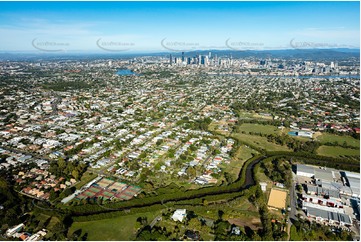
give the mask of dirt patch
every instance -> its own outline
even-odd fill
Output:
[[[319,132],[315,132],[313,136],[314,139],[317,139],[317,137],[322,135],[322,133],[318,131]]]
[[[234,224],[240,227],[248,226],[249,227],[253,230],[259,230],[257,229],[262,228],[261,224],[261,220],[258,218],[253,218],[248,220],[237,218],[233,218],[235,219],[228,219],[228,222],[232,224]]]

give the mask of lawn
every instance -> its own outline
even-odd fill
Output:
[[[226,136],[229,135],[231,128],[228,124],[227,122],[222,120],[222,121],[217,122],[213,122],[208,126],[208,130],[213,131],[215,131],[221,134]],[[220,125],[221,127],[223,124],[226,128],[227,126],[228,131],[226,131],[222,129],[220,129]]]
[[[246,133],[249,132],[255,132],[265,134],[280,134],[281,132],[282,131],[275,126],[269,125],[255,124],[249,123],[245,123],[243,124],[242,124],[238,127],[240,132],[245,131]]]
[[[84,173],[82,177],[80,182],[75,185],[76,189],[80,189],[81,187],[85,185],[92,180],[97,177],[97,174],[94,174],[87,171],[87,172]]]
[[[335,146],[331,146],[321,145],[317,150],[317,154],[320,155],[332,157],[349,156],[360,156],[360,150],[358,149],[352,149]]]
[[[341,145],[345,143],[346,141],[347,145],[359,148],[360,146],[360,141],[350,136],[341,136],[333,134],[323,133],[323,134],[317,137],[317,140],[324,144],[328,142],[332,142],[330,143],[336,142]]]
[[[225,168],[225,172],[227,172],[231,174],[236,178],[239,174],[241,169],[242,168],[245,161],[253,157],[252,153],[254,154],[258,154],[259,152],[245,145],[241,145],[238,149],[235,155],[235,158],[231,160],[230,164],[224,164],[223,167]]]
[[[136,221],[138,217],[142,217],[146,216],[149,224],[161,211],[153,211],[155,212],[141,213],[132,215],[122,216],[116,218],[100,220],[91,221],[83,222],[74,222],[69,230],[69,236],[76,230],[81,229],[82,231],[82,237],[85,233],[89,233],[88,234],[87,240],[94,241],[109,241],[107,240],[126,241],[135,240],[136,234]]]
[[[272,183],[272,180],[268,177],[265,175],[264,171],[265,170],[261,167],[260,166],[256,174],[257,179],[259,182],[263,182]],[[270,191],[271,186],[268,184],[267,189],[268,187]]]
[[[231,136],[247,144],[253,145],[257,147],[262,148],[268,151],[290,151],[290,150],[287,146],[283,146],[268,142],[266,137],[256,136],[258,135],[251,135],[238,133]]]
[[[259,119],[272,120],[272,116],[267,116],[258,114],[258,113],[246,111],[244,110],[238,110],[240,111],[236,111],[238,112],[240,117],[245,118],[251,118],[255,119],[253,118]]]

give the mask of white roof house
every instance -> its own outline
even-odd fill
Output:
[[[259,185],[261,186],[261,190],[264,192],[265,192],[267,187],[267,183],[265,182],[260,182]]]
[[[181,223],[186,216],[186,209],[177,209],[174,213],[171,218],[175,221],[180,221]]]

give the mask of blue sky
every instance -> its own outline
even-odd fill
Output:
[[[302,48],[309,47],[354,47],[359,48],[360,25],[359,2],[0,2],[0,51],[37,51],[41,50],[90,51],[102,52],[109,51],[121,51],[125,52],[206,49],[281,49],[296,47]]]

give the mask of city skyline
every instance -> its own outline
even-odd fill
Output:
[[[0,2],[0,35],[7,37],[0,40],[1,51],[70,52],[77,51],[105,53],[110,52],[123,53],[181,51],[216,49],[225,50],[254,50],[328,48],[359,48],[360,35],[359,16],[359,2],[195,2],[61,2]],[[309,14],[311,11],[318,14]]]

